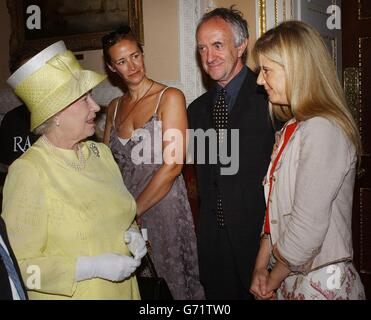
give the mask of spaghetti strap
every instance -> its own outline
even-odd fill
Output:
[[[167,87],[165,88],[164,88],[160,94],[156,107],[154,113],[155,114],[157,115],[157,111],[161,101],[161,99],[165,91],[171,87]]]
[[[116,128],[115,125],[115,121],[117,113],[119,103],[121,99],[121,97],[119,98],[118,99],[116,103],[115,109],[112,122],[114,128]]]

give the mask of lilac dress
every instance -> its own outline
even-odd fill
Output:
[[[151,256],[157,272],[159,276],[165,278],[174,298],[178,300],[191,299],[204,299],[204,292],[199,280],[199,274],[196,241],[192,214],[188,200],[187,193],[183,177],[179,175],[175,180],[170,191],[161,201],[144,213],[141,217],[142,227],[147,228],[149,241],[152,249]],[[142,128],[136,130],[130,139],[119,138],[115,124],[118,102],[114,113],[112,130],[110,136],[110,147],[115,159],[119,166],[126,186],[135,198],[142,192],[152,177],[160,167],[162,163],[162,143],[161,139],[162,129],[161,121],[157,120],[157,110],[165,88],[160,95],[153,116],[146,122]]]

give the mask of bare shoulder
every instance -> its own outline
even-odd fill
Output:
[[[169,118],[169,117],[174,118],[181,118],[185,114],[186,110],[186,104],[184,95],[181,90],[177,89],[178,88],[169,87],[164,93],[161,99],[158,109],[158,114],[160,119]]]
[[[176,88],[172,87],[168,87],[166,91],[164,93],[164,98],[179,98],[183,99],[185,98],[183,92],[180,90]]]
[[[164,92],[162,99],[161,98],[160,108],[164,107],[167,108],[167,106],[172,105],[172,106],[185,107],[185,97],[182,91],[176,88],[170,87]]]

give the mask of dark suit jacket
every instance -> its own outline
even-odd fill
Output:
[[[215,210],[216,204],[216,193],[219,188],[222,198],[227,232],[242,283],[247,290],[250,286],[251,277],[259,244],[259,236],[262,229],[265,210],[265,203],[262,182],[268,167],[274,139],[274,133],[269,116],[267,100],[263,90],[259,91],[256,82],[256,76],[249,68],[247,76],[240,90],[235,104],[229,116],[229,129],[239,129],[239,172],[235,175],[220,175],[219,166],[204,164],[197,164],[197,153],[195,158],[200,208],[196,226],[199,255],[200,281],[216,281],[216,279],[211,279],[213,272],[217,266],[208,258],[213,250],[217,250],[214,245],[217,233]],[[212,112],[213,104],[210,90],[194,101],[188,108],[189,125],[191,129],[201,129],[206,130],[213,127],[212,120]]]
[[[1,258],[0,259],[0,300],[12,300],[13,298],[8,275],[6,268]],[[22,278],[18,264],[10,245],[7,235],[5,223],[0,215],[0,233],[3,240],[8,249],[9,253],[17,272],[22,284],[26,297],[27,297],[26,289],[25,288],[22,281]]]

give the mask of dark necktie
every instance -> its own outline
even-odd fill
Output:
[[[26,299],[24,291],[17,273],[13,263],[10,257],[2,245],[0,243],[0,256],[7,270],[8,274],[10,278],[14,284],[19,296],[21,300],[25,300]]]
[[[224,138],[224,136],[223,129],[227,129],[228,125],[228,108],[225,100],[226,96],[226,90],[222,87],[218,94],[217,98],[213,111],[213,115],[214,127],[217,131],[217,133],[219,145],[223,142]]]
[[[213,109],[213,117],[214,127],[217,131],[218,143],[218,155],[220,151],[220,147],[224,141],[225,137],[224,129],[228,129],[228,108],[225,100],[226,96],[226,90],[223,88],[219,91],[215,105]],[[223,207],[222,199],[218,185],[216,192],[216,213],[217,225],[222,228],[225,226],[224,212]]]

